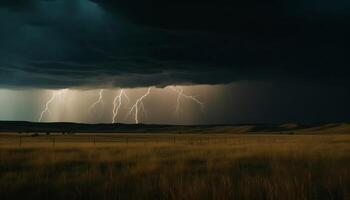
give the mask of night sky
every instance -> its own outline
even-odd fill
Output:
[[[81,108],[74,110],[80,117],[68,117],[67,113],[54,116],[45,116],[47,121],[108,122],[113,97],[120,88],[127,88],[132,97],[130,105],[151,86],[156,91],[144,103],[148,113],[141,118],[144,123],[198,124],[229,123],[273,123],[296,122],[306,123],[350,121],[350,55],[350,0],[222,0],[210,1],[180,0],[141,0],[137,1],[123,0],[0,0],[0,120],[21,120],[36,121],[52,91],[69,88],[72,93],[80,93],[86,105],[93,103],[100,89],[106,89],[106,102],[103,108],[97,108],[102,114],[97,117],[87,117],[86,109]],[[201,111],[195,103],[188,99],[182,100],[182,114],[166,118],[160,105],[172,112],[177,96],[171,93],[168,86],[183,87],[187,95],[193,95],[205,104],[205,111]],[[133,123],[123,118],[120,122]],[[129,108],[125,105],[125,114]],[[59,105],[54,102],[51,107]]]

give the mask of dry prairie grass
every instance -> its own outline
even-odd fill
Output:
[[[52,136],[44,138],[40,143],[34,138],[27,138],[20,148],[10,135],[0,139],[0,199],[153,199],[181,199],[185,200],[204,199],[344,199],[350,199],[350,136],[346,135],[204,135],[192,135],[176,136],[175,145],[173,139],[174,135],[125,135],[121,135],[119,142],[112,143],[100,137],[95,145],[89,139],[78,141],[85,136],[66,136],[56,137],[57,141],[54,148],[50,142]],[[124,137],[128,137],[127,143]]]

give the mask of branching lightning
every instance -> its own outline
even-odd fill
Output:
[[[92,113],[93,109],[96,108],[97,105],[101,104],[103,106],[104,104],[103,99],[103,95],[104,89],[101,89],[99,93],[99,97],[98,100],[91,104],[89,108],[90,113]]]
[[[62,101],[63,97],[63,94],[68,90],[62,90],[58,91],[54,91],[51,96],[50,99],[46,102],[44,110],[41,113],[38,121],[41,122],[42,122],[44,117],[46,113],[50,115],[51,116],[52,114],[50,109],[50,105],[55,99],[60,98]]]
[[[143,117],[148,117],[148,116],[144,102],[144,99],[148,97],[151,93],[152,87],[149,87],[145,93],[135,101],[135,102],[129,109],[127,116],[128,117],[132,115],[136,124],[140,123],[140,112]],[[120,89],[114,98],[113,103],[113,115],[111,121],[113,123],[118,123],[123,105],[130,102],[130,100],[127,94],[125,89]],[[65,96],[64,96],[67,89],[63,89],[65,90],[53,91],[49,99],[47,100],[38,120],[40,123],[47,117],[52,115],[52,104],[57,103],[58,100],[63,101]],[[189,100],[195,103],[200,106],[201,111],[204,112],[204,103],[200,101],[197,97],[190,95],[186,95],[182,87],[174,86],[168,87],[177,93],[176,104],[176,108],[175,113],[179,114],[181,108],[181,104],[183,99]],[[98,94],[98,99],[89,106],[89,111],[92,115],[92,112],[97,112],[97,108],[101,106],[103,107],[105,103],[103,95],[105,90],[101,89]]]
[[[117,123],[117,119],[120,108],[121,108],[123,96],[124,97],[127,99],[128,102],[130,100],[128,96],[126,94],[124,90],[125,89],[121,89],[119,94],[114,98],[113,105],[114,106],[113,109],[113,114],[112,123]]]
[[[170,88],[172,89],[172,90],[178,93],[176,109],[175,111],[177,115],[178,114],[180,109],[181,102],[181,98],[185,98],[186,99],[191,100],[196,103],[200,106],[202,112],[204,112],[204,103],[202,102],[194,96],[188,95],[185,94],[183,90],[183,88],[174,86]]]
[[[150,93],[152,88],[150,87],[145,94],[138,99],[137,100],[135,103],[131,108],[128,115],[131,115],[133,111],[134,113],[134,117],[136,125],[137,124],[139,123],[139,115],[140,107],[144,110],[145,110],[144,107],[143,102],[144,98],[146,98]]]

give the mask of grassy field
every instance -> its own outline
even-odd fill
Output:
[[[174,134],[107,134],[103,135],[85,134],[66,136],[53,135],[36,137],[24,136],[20,137],[16,134],[1,134],[0,139],[0,199],[147,199],[181,199],[185,200],[208,199],[350,199],[350,135],[316,135],[218,134],[186,134],[182,135]]]

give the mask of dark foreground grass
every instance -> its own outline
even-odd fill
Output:
[[[267,136],[236,136],[221,142],[193,144],[174,144],[170,142],[144,143],[140,142],[136,143],[105,145],[60,144],[54,148],[29,146],[23,147],[0,147],[0,199],[122,199],[219,199],[350,199],[350,136],[343,135],[325,136]]]

